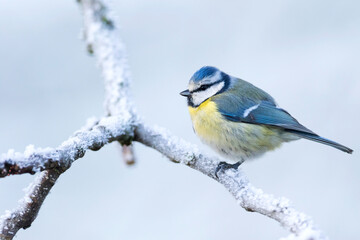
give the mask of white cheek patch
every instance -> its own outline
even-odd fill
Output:
[[[194,92],[192,94],[192,101],[195,106],[197,106],[201,104],[204,101],[214,95],[218,92],[224,87],[225,83],[224,82],[220,82],[218,83],[213,85],[207,89],[202,91]]]

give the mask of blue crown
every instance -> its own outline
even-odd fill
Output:
[[[220,71],[217,68],[209,66],[204,66],[196,72],[194,74],[191,79],[195,82],[199,81],[205,78],[205,77],[209,77],[216,73],[218,71]]]

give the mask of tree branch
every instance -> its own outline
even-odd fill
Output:
[[[239,170],[234,170],[230,169],[223,173],[219,172],[219,178],[214,177],[215,170],[219,162],[216,158],[210,157],[203,153],[199,152],[195,146],[177,137],[171,135],[163,129],[156,127],[151,127],[139,122],[135,130],[134,140],[138,141],[148,146],[157,150],[174,162],[181,163],[199,171],[221,183],[235,198],[240,206],[248,211],[257,212],[274,219],[291,232],[297,236],[297,239],[327,239],[320,231],[315,228],[311,218],[291,207],[288,200],[284,198],[276,198],[271,195],[266,194],[251,185],[245,175]],[[127,139],[128,132],[124,131],[120,131],[117,129],[128,129],[128,121],[114,121],[114,117],[110,117],[104,119],[96,126],[91,130],[77,132],[76,136],[80,134],[81,136],[92,135],[97,137],[91,139],[108,139],[104,141],[89,141],[94,143],[92,144],[87,143],[86,139],[82,146],[95,146],[100,148],[104,145],[116,139],[121,138]],[[22,217],[15,214],[10,214],[11,218],[7,217],[1,217],[6,224],[0,224],[0,226],[6,226],[7,232],[16,232],[20,227],[27,228],[29,221],[18,221],[17,219]],[[97,136],[97,128],[104,129],[103,136]],[[17,221],[20,224],[11,228],[11,222]],[[36,210],[35,214],[35,218],[41,203]],[[108,125],[102,122],[110,122]],[[96,134],[88,134],[94,131]],[[83,148],[82,152],[87,151]],[[20,206],[19,209],[25,208]],[[75,143],[78,141],[70,141]],[[30,208],[27,212],[31,212]],[[28,214],[29,218],[32,215]],[[18,212],[18,210],[12,212]]]
[[[132,119],[124,119],[119,116],[103,118],[99,121],[93,119],[89,119],[87,125],[78,131],[74,133],[74,135],[64,142],[56,149],[49,148],[45,149],[36,149],[32,146],[27,148],[24,153],[15,153],[11,150],[9,154],[4,154],[0,160],[0,172],[5,174],[1,174],[1,177],[17,174],[29,173],[33,174],[43,170],[30,186],[23,199],[19,201],[19,206],[11,211],[7,211],[4,215],[0,217],[0,239],[12,239],[20,228],[28,228],[35,219],[43,202],[59,176],[71,166],[72,162],[84,156],[87,150],[92,150],[97,151],[105,145],[115,140],[127,145],[132,140],[134,131],[134,125]]]
[[[77,131],[75,134],[55,149],[51,148],[41,149],[35,149],[32,145],[28,146],[24,153],[15,153],[11,150],[0,158],[0,177],[3,177],[11,175],[27,173],[33,174],[40,171],[56,168],[61,169],[66,169],[70,167],[73,161],[84,156],[85,152],[88,150],[98,150],[106,144],[116,140],[121,142],[123,144],[128,144],[132,141],[134,129],[134,120],[127,115],[128,119],[124,116],[111,117],[103,118],[97,125],[90,129],[82,130]]]
[[[218,179],[215,175],[215,170],[219,163],[218,159],[207,155],[198,151],[197,147],[177,137],[170,134],[164,129],[157,127],[151,127],[142,123],[137,126],[135,133],[135,140],[155,149],[167,157],[174,162],[183,164],[201,172],[222,184],[233,196],[237,200],[238,204],[246,210],[252,212],[257,212],[278,221],[281,225],[292,233],[287,239],[305,239],[309,240],[322,239],[327,239],[320,230],[315,227],[311,218],[291,207],[287,198],[277,198],[271,195],[265,193],[260,189],[255,188],[249,181],[243,172],[239,168],[238,170],[230,169],[225,172],[218,172]]]
[[[116,29],[116,24],[113,20],[113,17],[106,4],[100,1],[92,0],[82,0],[80,3],[83,15],[84,31],[84,38],[87,45],[87,48],[91,54],[94,54],[102,72],[105,88],[105,98],[104,105],[107,116],[113,116],[117,115],[121,112],[122,114],[127,113],[134,116],[135,108],[130,98],[130,92],[131,74],[130,74],[125,46],[122,42],[119,32]],[[124,161],[126,164],[130,165],[135,163],[135,159],[132,146],[122,145],[122,153]]]
[[[118,141],[122,144],[128,145],[135,140],[157,150],[174,162],[183,164],[199,171],[222,184],[234,197],[240,206],[249,211],[262,214],[275,220],[292,233],[287,239],[318,240],[327,239],[314,225],[311,218],[291,207],[288,200],[284,198],[276,198],[251,185],[242,171],[231,169],[220,173],[217,179],[214,174],[219,160],[198,151],[196,147],[177,137],[171,135],[161,128],[149,126],[141,122],[130,99],[130,78],[124,46],[119,40],[119,33],[104,1],[98,0],[79,0],[82,10],[85,29],[84,34],[88,51],[96,56],[104,78],[106,91],[105,106],[108,117],[103,118],[99,121],[92,119],[88,125],[78,131],[66,141],[56,148],[36,149],[32,146],[28,147],[23,154],[10,151],[0,157],[0,177],[18,174],[29,173],[33,174],[43,170],[31,185],[17,208],[11,211],[7,211],[0,219],[0,239],[12,239],[20,228],[28,228],[36,217],[45,198],[61,173],[70,167],[73,161],[84,156],[87,150],[98,150],[103,146],[113,141]]]
[[[52,169],[41,172],[35,179],[28,187],[25,196],[20,200],[17,208],[10,211],[6,211],[4,215],[0,217],[0,239],[5,240],[13,239],[13,238],[19,229],[23,228],[25,229],[31,226],[32,223],[35,219],[46,197],[49,193],[51,189],[54,185],[56,181],[59,177],[65,170]]]
[[[94,54],[101,69],[105,85],[105,99],[104,104],[108,115],[116,115],[126,112],[132,113],[134,110],[133,104],[130,100],[130,74],[125,47],[121,40],[120,35],[117,29],[111,13],[104,1],[92,0],[81,0],[80,5],[83,14],[84,32],[84,36],[87,47],[90,53]]]

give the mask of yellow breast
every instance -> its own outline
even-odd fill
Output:
[[[218,110],[215,102],[214,102],[209,98],[196,108],[189,106],[189,110],[195,132],[200,138],[204,142],[209,145],[221,154],[229,158],[235,159],[244,158],[252,158],[260,155],[269,150],[271,150],[277,147],[281,144],[282,140],[280,136],[281,134],[278,130],[263,126],[260,125],[229,121],[224,118]]]
[[[216,104],[209,98],[208,100],[204,101],[201,105],[196,108],[189,106],[189,110],[195,132],[203,139],[213,139],[218,137],[218,132],[219,126],[222,126],[221,122],[224,121],[222,115],[218,111]]]

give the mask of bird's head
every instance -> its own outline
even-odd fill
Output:
[[[200,69],[194,73],[189,82],[188,89],[180,93],[181,96],[187,97],[189,106],[196,107],[209,98],[226,90],[229,86],[230,78],[227,74],[214,67],[206,66]]]

